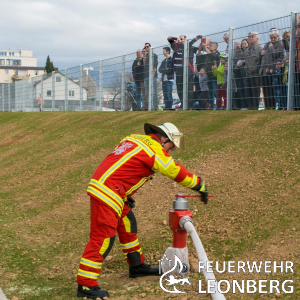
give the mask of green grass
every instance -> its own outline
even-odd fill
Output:
[[[171,152],[174,159],[205,179],[211,194],[216,195],[206,207],[195,200],[190,200],[190,208],[194,213],[194,223],[211,260],[217,261],[238,260],[292,260],[295,264],[294,280],[299,280],[299,257],[298,250],[300,233],[299,208],[300,168],[300,114],[295,112],[261,111],[180,111],[176,112],[54,112],[32,113],[0,113],[0,237],[0,286],[10,299],[14,296],[24,299],[75,299],[77,266],[89,235],[89,204],[85,189],[97,165],[110,153],[123,137],[132,133],[142,133],[144,122],[159,124],[167,121],[172,122],[185,134],[186,150]],[[183,188],[179,187],[157,174],[150,189],[149,184],[136,194],[137,206],[135,212],[139,225],[139,236],[147,261],[155,263],[172,243],[172,232],[161,221],[166,220],[175,194],[179,191],[190,192]],[[104,266],[102,287],[114,292],[113,299],[138,297],[140,290],[146,294],[145,299],[152,297],[164,299],[167,294],[149,291],[159,287],[158,280],[142,281],[129,281],[126,275],[127,267],[117,241],[110,254],[113,258]],[[299,284],[294,284],[295,290],[293,295],[281,294],[283,299],[300,299]],[[273,274],[272,278],[283,280],[289,278],[288,274]],[[226,299],[251,299],[229,294]],[[131,290],[123,289],[126,284],[137,286]],[[273,299],[274,295],[266,294],[263,299]],[[195,254],[193,247],[189,243],[190,253]],[[193,280],[199,278],[198,274],[191,274]],[[257,292],[252,299],[261,299]],[[147,230],[151,224],[153,229]]]

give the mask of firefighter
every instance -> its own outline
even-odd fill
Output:
[[[179,184],[199,192],[202,196],[202,201],[206,204],[208,200],[208,193],[203,180],[185,169],[182,165],[176,164],[168,152],[177,148],[183,148],[183,134],[171,123],[167,123],[157,126],[145,122],[144,127],[145,135],[135,134],[125,137],[110,155],[106,157],[98,167],[93,175],[88,187],[87,192],[90,197],[91,217],[90,238],[81,259],[77,276],[78,287],[77,296],[94,299],[99,298],[109,297],[109,293],[99,287],[97,281],[101,271],[102,263],[109,253],[113,245],[117,233],[125,257],[129,266],[129,277],[150,276],[159,276],[159,268],[148,264],[144,262],[144,256],[137,235],[137,225],[135,217],[131,209],[134,205],[134,201],[131,196],[157,172],[165,175]]]

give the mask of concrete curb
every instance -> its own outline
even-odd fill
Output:
[[[0,286],[0,300],[7,300],[7,299]]]

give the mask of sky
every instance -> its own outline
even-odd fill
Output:
[[[276,0],[253,0],[247,1],[229,0],[225,1],[217,0],[204,1],[196,0],[150,0],[146,1],[126,0],[50,0],[46,1],[28,0],[0,0],[0,22],[2,30],[0,49],[31,49],[38,62],[38,66],[44,67],[48,54],[55,66],[61,69],[68,68],[134,52],[138,49],[143,47],[145,42],[150,42],[154,48],[166,44],[168,35],[177,36],[184,33],[189,39],[199,34],[204,35],[225,31],[230,27],[236,28],[272,19],[290,15],[292,11],[300,11],[299,0],[280,1]]]

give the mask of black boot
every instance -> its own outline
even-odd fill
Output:
[[[159,276],[159,267],[154,266],[150,266],[149,264],[144,263],[142,264],[137,266],[131,267],[129,267],[129,277],[134,278],[134,277],[147,276]]]
[[[102,299],[105,297],[109,297],[109,295],[107,291],[103,290],[98,286],[90,287],[83,286],[79,284],[78,285],[77,297],[85,297],[90,299],[94,299],[98,298]]]

